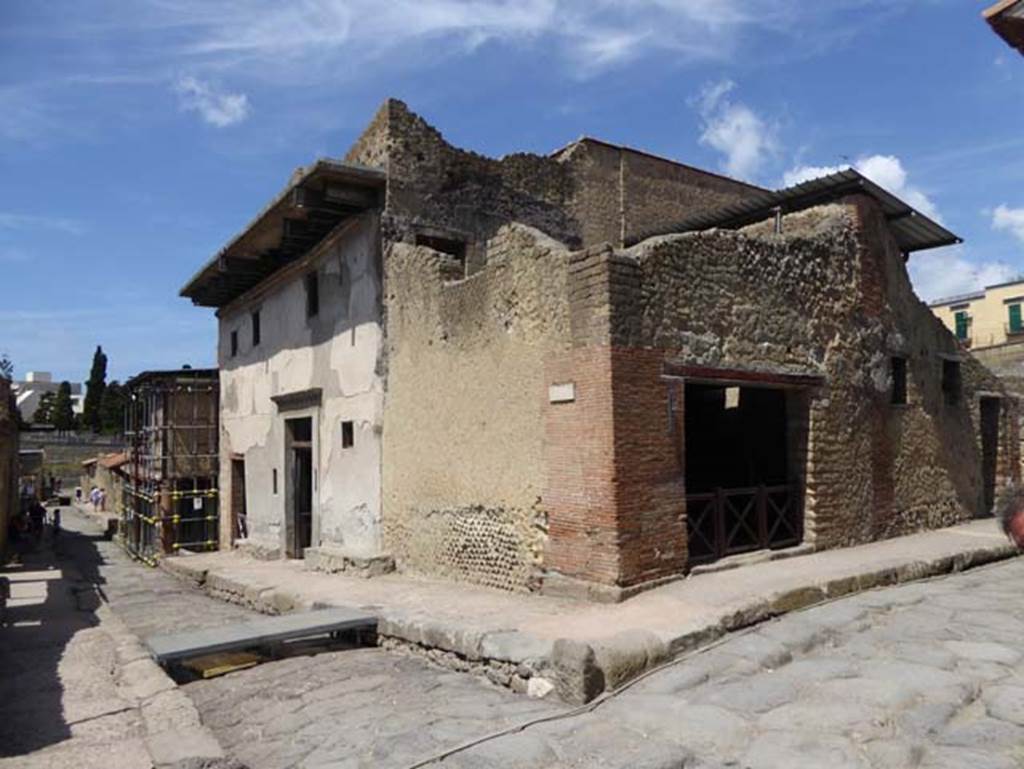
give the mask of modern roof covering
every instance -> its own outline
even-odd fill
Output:
[[[935,307],[956,304],[971,301],[985,297],[985,290],[980,290],[941,298],[931,301],[928,306]]]
[[[983,11],[983,16],[997,34],[1013,47],[1024,54],[1024,0],[1001,0]]]
[[[287,186],[257,216],[253,221],[205,264],[180,291],[180,295],[191,299],[195,305],[222,307],[258,284],[282,267],[302,257],[344,220],[381,204],[386,175],[380,170],[330,159],[321,159],[295,173]]]
[[[871,196],[879,203],[901,250],[908,253],[962,242],[959,237],[874,183],[854,169],[847,169],[774,192],[766,191],[722,208],[692,216],[666,230],[648,233],[633,239],[631,245],[650,236],[704,230],[713,228],[736,229],[770,218],[778,211],[790,213],[835,201],[854,193],[863,193]]]
[[[182,369],[143,371],[125,382],[125,387],[134,388],[150,380],[171,379],[192,381],[203,380],[218,380],[220,370],[216,368],[204,369],[182,368]]]

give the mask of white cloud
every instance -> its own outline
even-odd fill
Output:
[[[73,219],[47,215],[26,214],[0,211],[0,231],[22,231],[43,229],[62,232],[73,235],[81,235],[87,230],[82,223]]]
[[[188,111],[196,111],[208,123],[217,127],[226,127],[244,121],[250,113],[249,97],[240,93],[219,93],[209,83],[190,76],[185,76],[178,80],[175,87],[181,101],[181,109]]]
[[[976,263],[966,259],[964,247],[953,247],[912,254],[908,264],[911,280],[917,294],[926,301],[930,301],[982,289],[987,286],[1009,281],[1019,274],[1019,270],[1004,262],[986,262]]]
[[[725,154],[724,170],[733,176],[750,179],[756,177],[765,161],[778,152],[779,146],[776,127],[767,123],[745,104],[733,101],[730,97],[736,86],[731,80],[706,85],[696,103],[702,122],[701,143]]]
[[[909,183],[908,175],[900,159],[891,155],[876,155],[860,157],[853,163],[852,167],[877,184],[903,200],[921,213],[939,222],[942,220],[937,208],[932,200],[918,187]],[[787,187],[842,170],[852,166],[805,166],[797,166],[783,174],[782,186]]]
[[[992,217],[992,226],[996,230],[1009,232],[1016,238],[1024,244],[1024,207],[1020,208],[1010,208],[1005,205],[999,205],[994,211]]]
[[[108,18],[106,24],[170,31],[177,44],[172,54],[222,68],[244,66],[249,74],[256,65],[278,77],[301,74],[307,83],[313,69],[336,78],[359,60],[397,52],[406,64],[427,52],[433,56],[471,50],[487,42],[535,43],[558,52],[583,75],[652,53],[669,52],[679,60],[724,60],[740,49],[750,32],[762,31],[800,40],[799,51],[822,50],[837,40],[847,40],[859,28],[910,7],[912,0],[839,0],[810,4],[802,0],[387,0],[294,0],[290,3],[271,0],[148,0],[128,19]],[[324,65],[340,58],[348,66],[344,71]]]

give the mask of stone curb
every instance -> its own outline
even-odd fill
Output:
[[[712,642],[732,632],[820,602],[873,589],[961,571],[1017,555],[1016,548],[1007,544],[984,545],[953,554],[901,562],[852,575],[814,582],[749,601],[715,619],[696,620],[668,639],[642,628],[628,629],[610,637],[593,640],[542,638],[510,628],[484,629],[471,626],[438,622],[399,612],[380,611],[378,642],[383,648],[414,654],[451,669],[485,676],[494,683],[539,697],[551,692],[569,704],[582,704],[629,681],[668,659]],[[168,572],[199,587],[212,596],[270,614],[328,606],[321,602],[311,604],[295,593],[269,585],[249,584],[189,564],[187,558],[161,560],[161,566]]]
[[[144,744],[156,769],[184,769],[188,767],[203,767],[207,769],[230,768],[242,769],[240,764],[227,757],[213,733],[201,723],[200,714],[190,699],[150,656],[148,651],[139,639],[111,609],[105,608],[104,625],[114,640],[118,674],[117,687],[119,695],[136,706],[141,714],[145,728]]]

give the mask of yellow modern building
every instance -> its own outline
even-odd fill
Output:
[[[976,350],[1012,344],[1024,343],[1024,316],[1021,311],[1024,304],[1024,278],[1011,282],[989,286],[977,292],[941,299],[930,304],[933,311],[964,345]]]

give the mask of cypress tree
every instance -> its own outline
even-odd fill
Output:
[[[83,427],[91,430],[95,433],[100,431],[102,427],[102,420],[100,410],[106,385],[107,356],[103,352],[101,346],[97,346],[93,359],[83,406],[83,412],[82,417]]]
[[[100,408],[101,424],[103,433],[116,434],[121,432],[124,428],[124,416],[126,404],[126,395],[124,387],[115,379],[105,387]]]
[[[73,405],[71,395],[70,382],[64,381],[60,383],[56,397],[53,404],[53,409],[52,422],[55,428],[59,431],[65,432],[74,429],[75,425],[75,416],[73,410]]]

